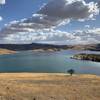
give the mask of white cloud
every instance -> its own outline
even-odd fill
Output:
[[[0,0],[0,5],[1,5],[5,4],[5,0]],[[1,15],[0,17],[0,21],[4,20],[3,19]]]
[[[5,4],[5,0],[0,0],[0,4]]]
[[[7,40],[10,43],[30,43],[34,42],[39,43],[43,43],[58,44],[79,44],[94,43],[100,43],[100,28],[95,28],[97,29],[89,29],[86,31],[84,31],[78,30],[72,33],[64,32],[65,31],[53,30],[36,30],[38,31],[34,30],[29,32],[24,33],[26,32],[22,32],[17,34],[12,34],[7,37],[4,38],[6,42]]]
[[[0,21],[4,20],[3,19],[0,15]]]
[[[24,42],[22,43],[27,42],[25,43],[29,42],[27,43],[31,42],[29,43],[34,42],[45,42],[43,43],[51,42],[52,44],[52,42],[56,43],[59,42],[59,43],[67,40],[77,38],[75,37],[71,34],[66,32],[57,31],[51,30],[45,30],[43,31],[39,30],[35,31],[34,29],[34,32],[25,32],[27,33],[24,32],[16,34],[17,35],[12,34],[5,38],[8,42],[9,39],[9,41],[13,41],[14,43],[14,41],[19,43],[22,42],[20,43]]]
[[[90,25],[85,25],[85,28],[90,28]]]

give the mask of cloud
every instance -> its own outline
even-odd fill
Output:
[[[0,0],[0,5],[1,5],[5,4],[5,0]],[[1,15],[0,17],[0,21],[4,20],[3,19]]]
[[[85,28],[90,28],[90,25],[85,25]]]
[[[79,30],[77,30],[72,34],[75,36],[77,36],[81,38],[81,42],[82,41],[85,43],[100,43],[100,28],[96,28],[92,29],[88,29],[83,31]]]
[[[25,18],[21,20],[17,21],[13,21],[6,25],[5,26],[0,32],[0,36],[1,40],[3,37],[5,41],[10,41],[14,42],[15,41],[16,43],[23,42],[23,41],[28,43],[29,42],[41,42],[39,41],[46,42],[46,41],[49,42],[50,40],[51,44],[53,42],[57,42],[58,44],[58,41],[62,42],[66,41],[68,42],[69,40],[73,42],[74,44],[74,40],[77,40],[82,41],[81,36],[77,35],[75,35],[76,33],[73,35],[70,33],[65,32],[55,31],[54,30],[56,27],[67,24],[71,21],[74,20],[81,21],[90,20],[94,18],[99,12],[99,10],[97,5],[98,4],[93,2],[87,3],[83,0],[52,0],[40,8],[40,10],[36,12],[33,16],[29,18]],[[48,30],[50,31],[44,31],[46,30]],[[51,31],[49,30],[53,30],[53,31]],[[84,42],[84,39],[83,40]]]
[[[41,14],[54,17],[61,19],[87,19],[91,18],[98,13],[98,9],[97,4],[93,2],[87,3],[83,0],[59,0],[55,1],[57,0],[53,0],[51,1],[39,10],[38,13]]]
[[[5,0],[0,0],[0,4],[5,4]]]
[[[4,20],[3,19],[0,15],[0,21]]]
[[[98,3],[98,8],[100,8],[100,0]]]
[[[43,43],[52,42],[50,43],[54,42],[54,43],[59,41],[59,43],[63,41],[61,40],[65,40],[69,39],[67,40],[75,38],[73,35],[67,32],[63,32],[56,30],[57,31],[53,30],[42,30],[44,31],[38,30],[37,31],[35,30],[31,32],[25,32],[27,33],[23,32],[16,34],[12,34],[7,37],[5,37],[5,40],[13,41],[14,43],[14,41],[18,43],[22,42],[20,43],[24,42],[23,43],[27,42],[25,43],[29,42],[27,43],[38,42],[45,42]]]
[[[56,30],[43,30],[45,31],[37,30],[38,31],[34,30],[34,32],[23,32],[16,34],[12,34],[7,37],[4,38],[4,41],[7,41],[9,43],[19,43],[17,44],[24,43],[31,43],[33,42],[38,43],[42,43],[57,44],[80,44],[95,43],[100,43],[100,28],[95,28],[97,29],[89,29],[85,31],[78,30],[74,32],[70,33],[62,31]]]
[[[97,6],[98,5],[93,2],[87,3],[83,0],[56,0],[58,1],[54,0],[51,0],[50,2],[46,4],[35,14],[32,14],[34,15],[30,18],[27,18],[23,20],[23,19],[18,22],[14,23],[9,23],[9,25],[4,28],[0,33],[7,34],[12,34],[25,31],[26,32],[30,29],[36,29],[34,30],[41,29],[50,28],[54,28],[60,25],[63,25],[69,23],[72,19],[81,20],[86,20],[91,19],[95,16],[93,15],[97,15],[99,11]]]

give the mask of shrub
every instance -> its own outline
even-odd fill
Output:
[[[72,76],[75,72],[75,70],[74,69],[70,69],[66,72],[68,73]]]

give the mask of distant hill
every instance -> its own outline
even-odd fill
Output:
[[[0,49],[0,55],[7,54],[13,54],[17,52],[15,51],[14,51],[6,49]]]
[[[96,51],[100,51],[100,44],[88,44],[86,45],[78,45],[72,46],[72,49],[79,50],[85,50]]]
[[[0,48],[12,50],[16,51],[29,50],[43,49],[44,50],[51,49],[58,50],[62,49],[66,49],[70,48],[70,46],[64,45],[57,45],[45,44],[33,43],[31,44],[0,44]]]
[[[46,50],[51,50],[58,51],[63,49],[64,50],[70,49],[79,50],[87,50],[96,51],[100,51],[100,44],[95,44],[81,45],[59,45],[45,44],[37,43],[34,43],[30,44],[0,44],[0,49],[6,49],[16,51],[31,50],[41,49],[45,51]]]

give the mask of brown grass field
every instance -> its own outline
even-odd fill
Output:
[[[74,75],[72,76],[64,74],[44,74],[40,73],[42,74],[35,73],[37,74],[27,73],[1,73],[0,76],[0,100],[100,100],[100,76],[92,75]]]
[[[4,49],[0,49],[0,55],[7,54],[13,54],[17,52],[15,51]]]

